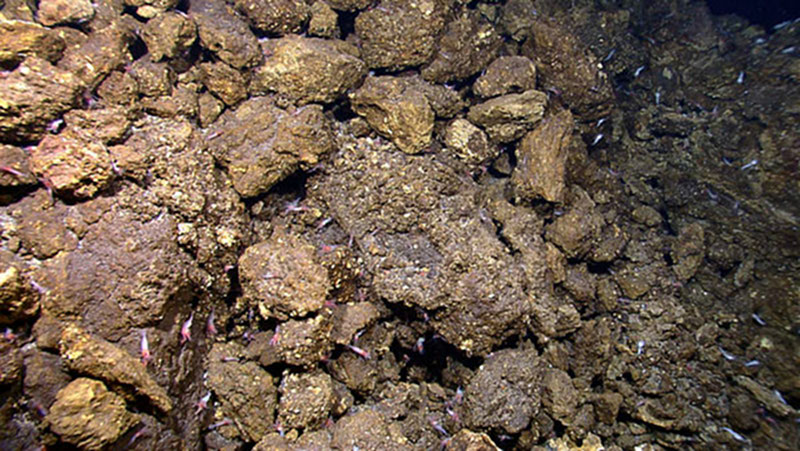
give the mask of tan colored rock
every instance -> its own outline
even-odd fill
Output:
[[[437,53],[431,63],[422,70],[422,77],[426,80],[438,83],[444,83],[464,79],[482,70],[494,59],[502,44],[502,38],[493,25],[480,15],[478,11],[464,9],[461,15],[447,24],[444,34],[439,40]]]
[[[381,413],[371,410],[363,410],[354,414],[345,416],[337,421],[333,428],[333,438],[331,442],[332,449],[350,449],[354,447],[366,450],[384,450],[407,451],[412,449],[402,431],[387,420]]]
[[[327,0],[331,7],[338,10],[350,11],[354,11],[365,8],[374,2],[371,0]]]
[[[16,265],[10,261],[10,255],[6,253],[2,254],[3,263],[0,267],[0,324],[5,325],[13,324],[18,321],[30,318],[38,312],[39,308],[39,295],[32,287],[24,275]]]
[[[326,38],[338,38],[340,34],[338,26],[338,15],[324,0],[317,0],[311,5],[310,14],[311,14],[308,26],[308,35]]]
[[[692,223],[682,229],[676,241],[672,247],[671,255],[674,262],[673,270],[678,278],[684,282],[693,277],[699,267],[702,263],[705,255],[704,232],[703,227],[698,223]]]
[[[81,90],[80,80],[69,71],[61,69],[38,57],[30,57],[8,75],[0,79],[0,139],[7,141],[31,141],[39,139],[45,134],[48,124],[72,107]]]
[[[258,92],[276,92],[296,101],[298,105],[314,102],[330,103],[336,100],[349,89],[359,84],[366,74],[366,65],[358,57],[358,49],[343,41],[301,37],[294,34],[278,39],[270,39],[263,43],[264,52],[268,57],[263,65],[258,67],[254,72],[251,91]]]
[[[253,0],[234,0],[234,4],[237,10],[247,18],[253,27],[265,33],[276,34],[298,33],[302,31],[310,13],[310,8],[304,0],[273,0],[269,1]]]
[[[316,368],[325,355],[331,352],[333,348],[331,337],[333,322],[330,316],[319,314],[308,319],[300,320],[291,320],[281,323],[276,345],[270,343],[274,336],[273,332],[258,334],[248,348],[246,353],[252,358],[257,359],[262,366],[269,366],[279,362],[283,362],[289,365],[302,367],[307,369]]]
[[[792,417],[797,417],[798,411],[789,405],[783,402],[779,397],[779,392],[776,390],[771,391],[750,378],[745,376],[740,375],[735,377],[736,383],[748,390],[759,403],[764,405],[769,411],[781,418]]]
[[[158,15],[146,23],[141,33],[141,37],[144,42],[153,61],[157,62],[165,58],[170,59],[180,55],[180,53],[191,47],[197,38],[197,28],[194,22],[186,16],[173,12],[165,12]]]
[[[0,63],[10,66],[14,66],[29,56],[36,56],[54,63],[61,57],[65,47],[65,42],[56,31],[46,28],[34,23],[20,21],[0,19]]]
[[[220,61],[212,63],[201,63],[199,66],[203,75],[203,82],[207,89],[218,97],[227,105],[231,106],[236,104],[245,99],[247,96],[246,80],[241,72]]]
[[[477,433],[463,427],[459,432],[455,434],[447,444],[444,450],[453,451],[501,451],[486,433]]]
[[[472,88],[474,93],[482,97],[491,97],[516,92],[522,92],[536,88],[536,70],[535,66],[531,60],[522,56],[503,56],[494,60],[487,68],[485,72],[477,79]]]
[[[0,165],[13,171],[4,170],[0,171],[0,187],[9,188],[21,187],[27,185],[34,185],[38,183],[37,179],[30,171],[27,153],[22,149],[18,147],[4,144],[0,144]]]
[[[209,92],[201,93],[198,99],[198,117],[201,127],[207,127],[210,125],[221,115],[225,108],[225,104]]]
[[[605,451],[606,448],[599,437],[591,433],[589,433],[586,438],[584,438],[580,446],[571,442],[566,436],[564,437],[554,438],[547,441],[547,449],[555,451]]]
[[[235,110],[224,113],[208,130],[209,149],[220,164],[226,167],[236,190],[242,197],[251,197],[261,194],[298,169],[309,169],[318,163],[320,156],[330,151],[333,146],[328,122],[320,105],[309,105],[289,110],[279,109],[270,97],[254,97],[240,104]]]
[[[545,120],[535,129],[527,134],[517,146],[516,151],[518,164],[512,175],[512,182],[517,196],[527,200],[542,198],[550,202],[562,202],[564,198],[564,192],[566,187],[565,170],[568,154],[568,149],[573,129],[573,118],[569,110],[564,110]]]
[[[221,405],[220,409],[225,417],[235,419],[241,427],[246,438],[251,441],[257,441],[265,435],[274,430],[275,411],[277,404],[275,383],[271,375],[254,362],[224,361],[223,357],[239,356],[243,350],[240,344],[230,342],[214,344],[208,356],[208,386]]]
[[[196,24],[201,45],[218,56],[224,62],[239,70],[257,65],[263,58],[257,38],[253,34],[247,24],[231,11],[224,2],[215,0],[191,0],[189,9],[189,13]]]
[[[355,22],[355,30],[361,42],[362,57],[370,68],[387,68],[395,71],[406,67],[422,65],[430,60],[436,48],[437,39],[445,24],[446,7],[443,3],[432,0],[424,0],[416,2],[410,2],[402,0],[382,0],[379,7],[368,10],[359,14]]]
[[[75,130],[81,137],[88,138],[99,141],[106,144],[121,142],[126,135],[131,125],[129,117],[129,111],[122,107],[113,105],[104,108],[90,109],[74,109],[67,112],[64,116],[64,121],[69,129]]]
[[[137,105],[139,100],[139,92],[137,83],[128,72],[114,71],[109,74],[103,81],[97,89],[97,93],[104,103],[130,107]]]
[[[485,132],[465,119],[455,119],[448,126],[445,132],[445,143],[450,150],[460,159],[469,165],[476,166],[481,164],[497,156],[500,150],[495,147],[490,146]]]
[[[482,127],[493,141],[504,143],[510,142],[521,137],[537,123],[542,119],[547,102],[547,95],[537,90],[531,90],[518,94],[511,94],[491,99],[470,108],[467,118],[472,122]]]
[[[124,400],[108,390],[102,382],[86,378],[78,378],[58,392],[56,401],[51,407],[46,419],[52,431],[58,435],[65,442],[86,450],[102,450],[115,442],[127,431],[140,421],[138,416],[126,410]]]
[[[637,222],[645,225],[649,227],[654,227],[660,224],[663,219],[660,213],[653,208],[647,205],[642,205],[632,210],[632,218]]]
[[[107,186],[113,176],[110,157],[106,148],[102,143],[85,139],[74,132],[64,132],[58,135],[46,135],[37,146],[30,151],[30,162],[31,170],[40,178],[44,179],[56,193],[70,198],[79,199],[90,198]]]
[[[88,39],[80,44],[67,47],[62,58],[58,62],[58,67],[74,75],[80,82],[80,88],[84,89],[95,86],[114,70],[123,67],[132,60],[129,49],[135,35],[125,26],[120,23],[115,23],[104,28],[95,31],[89,35]]]
[[[284,318],[288,316],[301,317],[317,311],[323,307],[330,285],[326,269],[316,262],[314,246],[299,237],[276,230],[271,239],[247,248],[239,260],[241,282],[245,297],[256,305],[263,318],[273,317]]]
[[[103,380],[109,384],[118,387],[126,398],[133,401],[142,396],[161,411],[168,414],[172,409],[172,403],[166,391],[155,382],[139,360],[116,346],[104,340],[96,338],[73,324],[69,324],[63,329],[59,343],[59,350],[64,363],[69,370]]]
[[[576,413],[579,399],[579,392],[574,388],[570,376],[565,372],[559,369],[552,368],[544,370],[541,384],[542,390],[541,396],[543,409],[553,418],[559,421],[563,424],[568,425]]]
[[[152,18],[168,10],[173,9],[178,5],[179,0],[124,0],[124,5],[136,8],[136,14],[147,19]]]
[[[329,416],[334,402],[333,381],[327,373],[319,372],[314,374],[302,373],[304,374],[289,373],[284,376],[279,386],[280,400],[278,411],[278,420],[285,428],[316,429],[321,427]]]
[[[90,0],[41,0],[38,5],[38,10],[37,17],[39,22],[46,26],[60,25],[74,23],[81,23],[87,21],[93,17],[95,13],[94,8]]]
[[[372,128],[382,135],[390,139],[401,151],[411,154],[417,153],[428,147],[431,143],[434,120],[434,114],[424,94],[408,81],[401,78],[388,76],[368,77],[362,86],[355,92],[350,95],[352,107],[355,112],[365,118]]]

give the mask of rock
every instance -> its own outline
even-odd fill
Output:
[[[536,19],[537,15],[531,13],[531,11],[538,11],[542,5],[538,4],[534,4],[534,0],[508,0],[502,9],[502,13],[498,24],[504,34],[510,36],[514,41],[523,42],[531,33],[531,28]]]
[[[367,450],[379,450],[388,449],[401,451],[414,449],[408,443],[406,438],[398,426],[388,422],[382,414],[371,410],[364,410],[343,417],[337,421],[333,428],[333,438],[330,445],[334,449],[350,449],[357,448]]]
[[[151,60],[157,62],[163,59],[174,59],[190,48],[197,38],[197,27],[193,21],[184,15],[169,11],[157,15],[146,23],[140,34],[143,41],[147,47]]]
[[[0,144],[0,166],[7,168],[12,170],[0,170],[0,188],[7,190],[25,187],[38,184],[39,182],[29,169],[28,154],[22,149],[13,145]]]
[[[20,262],[15,261],[13,255],[7,252],[0,252],[0,325],[9,325],[33,317],[39,310],[39,294],[31,285],[29,280],[20,268],[24,268]]]
[[[334,10],[323,0],[317,0],[310,6],[310,18],[308,26],[308,35],[332,39],[339,37],[340,31],[338,27],[338,16]]]
[[[445,132],[445,143],[454,155],[472,167],[476,167],[496,157],[500,150],[494,146],[490,146],[486,134],[480,129],[467,120],[459,118],[452,121],[448,126]]]
[[[226,64],[220,61],[212,63],[201,63],[199,66],[202,72],[203,78],[203,83],[209,91],[221,99],[226,105],[232,106],[247,98],[247,83],[242,73]]]
[[[267,40],[263,45],[264,53],[268,56],[264,64],[255,69],[251,86],[251,91],[258,93],[273,91],[292,99],[299,105],[315,102],[328,103],[335,101],[347,91],[360,83],[366,74],[366,65],[358,57],[358,50],[344,41],[301,37],[294,34],[282,38]]]
[[[370,68],[384,68],[395,71],[408,67],[422,65],[430,60],[436,47],[437,38],[445,26],[445,15],[448,9],[445,3],[432,0],[417,2],[409,2],[394,0],[382,0],[379,6],[358,14],[355,23],[355,31],[361,42],[362,57]]]
[[[566,188],[565,169],[573,128],[573,118],[568,110],[564,110],[541,122],[537,128],[527,134],[517,146],[516,151],[518,163],[512,175],[512,183],[515,189],[515,194],[521,198],[531,201],[540,197],[549,202],[562,202]]]
[[[152,18],[168,10],[174,9],[178,4],[180,0],[124,0],[124,5],[136,8],[136,14],[139,16],[147,19]]]
[[[257,306],[263,318],[276,317],[284,319],[288,316],[301,317],[317,311],[322,308],[327,296],[330,283],[327,272],[315,259],[315,247],[300,237],[276,231],[270,239],[247,248],[239,260],[239,268],[244,297]]]
[[[266,367],[278,362],[284,362],[290,365],[308,368],[316,367],[319,363],[332,350],[331,334],[333,323],[328,315],[318,315],[312,318],[304,320],[291,320],[281,323],[276,345],[269,344],[274,333],[256,334],[255,338],[248,348],[247,353],[257,359],[261,365]]]
[[[294,374],[290,373],[285,375],[279,386],[280,402],[278,409],[278,420],[284,428],[297,428],[307,430],[312,430],[321,427],[329,416],[334,402],[333,385],[331,377],[327,373],[305,374]]]
[[[154,62],[148,55],[137,60],[131,64],[129,72],[137,83],[139,92],[144,95],[154,97],[170,95],[172,92],[175,76],[172,70],[167,63],[163,62],[159,63]]]
[[[125,107],[132,107],[139,103],[139,92],[137,83],[130,74],[126,72],[114,71],[108,75],[97,89],[98,96],[105,104],[112,105],[117,105]]]
[[[378,308],[370,302],[360,302],[341,305],[334,310],[334,328],[332,334],[332,340],[336,343],[345,346],[351,343],[353,338],[358,331],[364,330],[370,326],[379,318],[380,314]]]
[[[568,258],[583,256],[592,251],[592,244],[599,237],[604,225],[604,221],[601,215],[595,211],[595,204],[584,191],[578,191],[578,198],[570,209],[560,216],[556,217],[555,221],[546,226],[546,239],[559,247]]]
[[[566,425],[570,424],[571,420],[577,412],[579,397],[579,393],[573,386],[570,376],[564,371],[557,369],[547,369],[543,371],[542,381],[541,396],[542,406],[545,412],[553,418]]]
[[[70,199],[84,199],[92,197],[107,186],[110,182],[113,176],[110,157],[108,151],[102,143],[89,139],[76,132],[65,131],[57,135],[46,135],[30,153],[30,168],[40,178],[44,179],[55,192]]]
[[[470,108],[467,117],[470,121],[484,128],[491,139],[498,142],[505,143],[513,141],[521,137],[538,122],[542,119],[547,102],[547,97],[544,93],[534,90],[530,90],[519,94],[511,94],[491,99]]]
[[[593,398],[593,402],[598,419],[600,421],[606,424],[613,425],[616,420],[620,406],[624,399],[621,394],[614,392],[598,394]]]
[[[58,435],[65,442],[83,449],[92,450],[99,450],[104,449],[114,443],[128,430],[139,422],[139,417],[125,409],[125,403],[120,397],[109,391],[102,382],[86,378],[78,378],[58,392],[56,401],[52,406],[46,418],[51,430]]]
[[[68,70],[63,70],[38,57],[29,57],[7,76],[0,78],[0,139],[13,142],[40,140],[46,132],[48,124],[72,107],[81,90],[81,82]]]
[[[271,375],[254,362],[223,361],[223,357],[240,355],[241,351],[241,346],[235,343],[218,343],[213,345],[209,355],[208,378],[208,385],[220,402],[223,415],[237,421],[241,426],[247,440],[255,442],[274,429],[275,411],[277,403],[276,395],[277,391]]]
[[[434,114],[424,94],[411,83],[402,78],[387,76],[375,77],[369,76],[359,89],[350,95],[351,105],[355,112],[365,118],[372,128],[382,135],[392,140],[397,147],[404,152],[411,154],[417,153],[428,147],[431,143],[434,120]]]
[[[778,396],[777,390],[771,391],[750,378],[746,376],[738,375],[734,379],[737,384],[748,390],[759,403],[764,405],[769,411],[781,418],[792,417],[797,417],[798,411],[782,401]]]
[[[604,451],[607,449],[611,449],[604,446],[600,438],[595,435],[590,433],[585,437],[580,446],[573,443],[566,437],[553,438],[547,441],[546,449],[556,451]]]
[[[128,110],[119,106],[112,105],[102,108],[84,110],[82,109],[74,109],[67,112],[63,117],[67,127],[65,130],[75,131],[82,138],[87,138],[107,144],[120,143],[127,134],[131,125]]]
[[[472,87],[474,93],[479,96],[485,98],[517,92],[522,92],[534,89],[536,86],[536,68],[531,60],[522,56],[501,56],[494,60],[486,69],[485,73],[480,76],[475,82]]]
[[[226,112],[209,128],[207,133],[210,150],[219,163],[227,169],[236,191],[243,197],[253,197],[263,193],[298,169],[310,169],[318,163],[321,155],[333,149],[328,123],[320,105],[309,105],[291,110],[283,110],[274,105],[273,99],[268,97],[254,97],[240,104],[236,110]]]
[[[350,11],[354,11],[365,8],[371,4],[372,4],[373,0],[327,0],[331,7],[338,10]]]
[[[647,293],[656,281],[656,275],[651,266],[638,266],[629,263],[624,265],[614,276],[614,279],[622,290],[625,297],[629,299],[637,299]]]
[[[63,39],[54,31],[34,23],[15,20],[0,20],[0,62],[5,66],[13,67],[22,62],[25,58],[33,56],[55,63],[62,55],[66,45]]]
[[[23,384],[23,390],[26,396],[43,408],[49,409],[55,400],[58,392],[70,382],[70,376],[63,370],[62,362],[59,356],[37,350],[25,358],[25,374]]]
[[[22,245],[37,258],[42,260],[50,258],[63,251],[71,251],[75,249],[78,243],[77,237],[67,229],[65,222],[66,213],[63,208],[58,207],[40,211],[32,209],[28,211],[21,209],[22,215],[19,222],[19,235]]]
[[[540,84],[546,87],[553,87],[562,91],[562,97],[572,111],[586,120],[596,119],[607,116],[614,99],[613,89],[605,73],[600,70],[601,65],[594,56],[576,37],[565,22],[557,22],[539,18],[532,27],[533,36],[522,45],[522,54],[533,60],[539,71]]]
[[[528,427],[532,417],[538,414],[541,402],[540,387],[542,380],[542,372],[538,365],[538,357],[535,350],[504,349],[496,352],[480,367],[464,390],[464,423],[473,430],[488,428],[504,431],[509,434],[516,434]]]
[[[140,361],[116,346],[104,340],[96,338],[73,324],[68,324],[62,331],[59,346],[60,355],[67,368],[71,371],[103,380],[114,388],[120,390],[125,397],[131,401],[138,401],[142,397],[146,398],[152,405],[164,413],[169,413],[172,409],[172,403],[166,391],[155,382]]]
[[[310,7],[302,0],[281,0],[266,2],[255,0],[235,0],[234,4],[237,10],[247,18],[253,28],[268,34],[276,34],[301,33],[310,13]]]
[[[674,262],[672,268],[679,280],[684,282],[693,277],[702,263],[705,255],[704,232],[703,227],[698,223],[692,223],[682,229],[677,239],[672,247],[671,256]]]
[[[250,30],[247,24],[226,7],[224,0],[193,0],[190,4],[189,13],[196,24],[201,45],[218,56],[224,62],[237,69],[249,68],[258,64],[262,59],[261,49],[257,39]]]
[[[444,83],[464,79],[480,71],[490,63],[495,57],[502,44],[502,39],[493,26],[476,11],[472,10],[465,10],[460,16],[447,24],[444,34],[439,40],[437,53],[429,65],[422,69],[422,77],[426,80],[438,83]]]
[[[597,283],[595,275],[589,272],[586,264],[577,264],[569,267],[566,278],[563,283],[564,288],[571,294],[575,301],[581,304],[592,304],[596,297],[596,289]]]
[[[647,205],[641,205],[633,210],[631,214],[633,219],[637,222],[645,225],[649,227],[654,227],[660,224],[663,219],[660,213],[653,208]]]
[[[463,427],[459,432],[455,434],[447,444],[444,450],[453,451],[500,451],[500,450],[487,434],[474,432]]]
[[[4,340],[3,342],[0,342],[0,386],[4,389],[9,386],[16,386],[22,375],[23,367],[23,360],[21,352],[17,346]]]
[[[211,125],[221,115],[225,108],[225,104],[209,92],[205,92],[200,95],[198,99],[198,117],[201,127],[205,128]]]
[[[128,28],[121,24],[116,23],[95,31],[89,35],[85,42],[67,47],[62,58],[58,61],[58,67],[76,77],[80,86],[76,89],[83,90],[96,86],[110,73],[114,70],[123,67],[132,60],[129,49],[134,37]],[[84,103],[91,103],[91,98],[87,95],[84,99]],[[73,107],[73,102],[70,102],[69,107]]]
[[[48,26],[70,24],[75,23],[79,24],[90,20],[95,14],[94,8],[90,0],[41,0],[38,5],[37,18],[42,25]]]

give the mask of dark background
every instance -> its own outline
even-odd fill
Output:
[[[772,27],[776,24],[788,20],[793,20],[800,17],[800,0],[706,0],[712,13],[716,15],[729,14],[735,14],[745,18],[754,24],[760,24],[768,31],[772,31]]]

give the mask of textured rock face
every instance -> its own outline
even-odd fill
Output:
[[[262,44],[264,52],[267,57],[266,62],[255,70],[251,90],[255,92],[276,92],[293,100],[299,105],[315,102],[327,103],[335,101],[349,89],[358,85],[366,74],[366,65],[358,57],[358,50],[341,40],[328,40],[316,38],[304,38],[293,34],[280,39],[270,39]]]
[[[41,0],[38,6],[38,13],[37,17],[40,23],[46,26],[50,26],[73,23],[80,23],[90,20],[94,15],[94,9],[90,0]]]
[[[257,39],[250,31],[246,23],[227,9],[225,3],[219,0],[193,0],[190,4],[190,13],[193,20],[196,24],[201,45],[218,56],[221,60],[235,68],[240,69],[254,66],[262,60],[261,50]]]
[[[157,62],[164,58],[170,59],[178,56],[183,52],[190,48],[197,38],[197,28],[194,22],[185,16],[177,13],[165,12],[148,21],[141,33],[141,37],[151,55],[152,60]]]
[[[510,94],[494,98],[471,107],[467,116],[470,121],[484,128],[491,139],[502,143],[511,142],[521,137],[537,123],[542,119],[547,102],[547,97],[544,93],[534,90],[530,90],[519,94]]]
[[[139,421],[137,416],[126,410],[124,401],[118,396],[108,391],[102,382],[85,378],[78,378],[72,382],[58,393],[56,400],[46,417],[52,430],[64,441],[82,449],[93,450],[101,450],[112,444]]]
[[[486,69],[486,72],[479,77],[475,82],[473,86],[473,91],[479,96],[487,98],[510,93],[525,91],[536,88],[536,67],[530,59],[520,56],[502,56],[493,61]]]
[[[412,154],[422,151],[430,144],[433,130],[434,114],[425,95],[415,84],[404,79],[393,77],[368,77],[363,86],[351,95],[352,106],[355,111],[366,119],[368,123],[382,135],[392,140],[402,151]]]
[[[517,154],[518,164],[512,176],[512,181],[517,195],[522,198],[532,200],[540,197],[550,202],[559,202],[563,200],[566,185],[565,178],[565,170],[568,154],[568,147],[571,139],[573,127],[573,117],[567,109],[545,120],[535,129],[527,134],[517,146]]]
[[[237,10],[247,18],[253,27],[265,33],[276,34],[297,33],[301,31],[310,14],[310,7],[304,0],[281,0],[266,2],[255,0],[235,0],[234,4]]]
[[[15,20],[0,20],[0,62],[12,66],[19,63],[28,56],[37,56],[54,64],[62,56],[65,46],[65,42],[56,31],[32,23]]]
[[[455,155],[466,163],[472,166],[479,165],[497,156],[497,151],[489,143],[485,132],[465,119],[456,119],[449,124],[445,134],[445,144],[453,151]]]

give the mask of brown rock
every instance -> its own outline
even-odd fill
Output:
[[[254,71],[251,91],[258,92],[274,91],[296,101],[298,105],[314,102],[330,103],[336,100],[349,89],[358,85],[366,74],[366,65],[357,56],[357,49],[343,41],[300,37],[293,34],[279,39],[270,39],[263,44],[264,52],[268,57],[264,64]]]
[[[79,80],[80,90],[96,86],[113,70],[123,67],[132,60],[129,50],[129,46],[132,42],[134,35],[123,24],[115,24],[95,31],[89,35],[88,39],[79,45],[69,46],[64,53],[63,58],[59,60],[58,67],[72,74]]]
[[[13,343],[5,341],[0,342],[0,387],[8,386],[16,383],[22,377],[23,363],[22,355],[18,347]]]
[[[473,432],[463,427],[459,432],[455,434],[447,444],[444,450],[453,451],[500,451],[500,450],[486,433],[481,433]]]
[[[492,99],[471,107],[467,116],[470,121],[484,128],[492,140],[504,143],[513,141],[521,137],[538,122],[542,119],[547,102],[547,96],[543,93],[532,89],[519,94],[510,94]]]
[[[510,36],[513,40],[520,42],[524,41],[531,33],[531,27],[537,17],[530,11],[538,11],[542,4],[535,4],[533,0],[508,0],[502,9],[502,13],[499,21],[499,25],[506,35]]]
[[[353,111],[364,117],[371,126],[382,135],[390,138],[399,149],[410,154],[418,153],[430,145],[432,137],[434,118],[434,114],[424,94],[411,83],[401,78],[386,76],[379,77],[368,77],[362,86],[355,92],[350,95]]]
[[[527,134],[518,145],[516,151],[518,164],[512,175],[512,183],[518,196],[527,200],[533,200],[541,197],[550,202],[559,202],[563,201],[566,184],[565,177],[565,167],[568,155],[568,149],[572,134],[573,126],[573,118],[568,110],[564,110],[546,119],[535,129]]]
[[[674,264],[672,268],[679,280],[686,281],[693,277],[699,267],[702,263],[705,255],[704,234],[703,227],[697,223],[692,223],[682,229],[675,243],[673,244],[671,254]]]
[[[256,0],[235,0],[234,5],[239,12],[248,18],[251,25],[260,31],[270,34],[284,34],[301,32],[310,14],[310,7],[302,0],[275,0],[267,2]]]
[[[413,449],[409,444],[399,428],[390,424],[382,414],[371,410],[364,410],[357,413],[346,416],[337,421],[333,429],[333,438],[331,442],[332,449],[350,449],[354,447],[361,449],[378,450],[387,449],[402,451]]]
[[[478,370],[464,391],[464,422],[472,429],[494,428],[502,430],[510,434],[518,433],[528,427],[532,417],[538,413],[541,404],[540,385],[542,378],[542,372],[538,365],[538,357],[535,350],[505,349],[494,353]]]
[[[198,117],[201,127],[205,128],[212,124],[221,115],[225,108],[225,104],[209,92],[205,92],[200,95],[198,99]]]
[[[136,8],[136,14],[141,17],[146,18],[152,18],[168,10],[173,9],[178,5],[179,0],[124,0],[124,5]]]
[[[375,322],[380,315],[377,307],[368,302],[360,302],[353,304],[344,304],[335,309],[334,314],[334,328],[332,336],[332,340],[336,343],[342,345],[350,344],[353,338],[358,331],[365,329]]]
[[[0,324],[9,325],[19,321],[27,319],[35,315],[39,309],[39,295],[31,285],[27,278],[21,270],[21,263],[15,262],[13,256],[7,252],[1,252],[0,257],[0,287]]]
[[[572,417],[576,414],[579,397],[578,391],[573,387],[572,380],[566,372],[558,369],[547,369],[543,371],[541,400],[543,409],[553,418],[559,421],[563,424],[569,424]]]
[[[186,16],[173,12],[165,12],[158,15],[146,23],[141,33],[141,37],[146,45],[152,61],[157,62],[165,58],[170,59],[177,57],[183,52],[191,47],[197,38],[197,28],[194,22]]]
[[[616,272],[614,279],[621,289],[625,297],[632,299],[636,299],[648,292],[656,280],[656,275],[651,266],[636,266],[633,264],[626,264],[622,269]]]
[[[207,89],[221,99],[227,106],[232,106],[247,98],[246,80],[241,72],[222,62],[218,61],[213,63],[203,63],[199,65],[203,75],[203,82]]]
[[[373,0],[327,0],[331,7],[338,10],[350,11],[354,11],[365,8],[371,4],[372,4]]]
[[[637,222],[648,226],[649,227],[654,227],[660,224],[663,219],[661,215],[653,208],[649,206],[645,205],[641,205],[632,211],[632,218]]]
[[[428,62],[431,58],[435,49],[437,38],[445,24],[446,5],[442,2],[427,0],[419,2],[410,2],[394,0],[382,0],[379,6],[359,14],[355,22],[355,31],[360,39],[363,59],[370,68],[387,68],[394,71],[411,66],[418,66]]]
[[[18,147],[4,144],[0,144],[0,166],[11,169],[13,171],[5,170],[0,170],[0,187],[5,188],[12,188],[21,187],[27,185],[36,185],[38,181],[29,168],[28,155],[24,150]]]
[[[522,92],[536,88],[536,68],[531,60],[522,56],[503,56],[496,59],[487,67],[486,72],[477,79],[472,88],[476,95],[483,97],[491,97],[516,92]]]
[[[107,76],[97,89],[98,96],[102,99],[104,103],[118,105],[126,107],[134,106],[139,100],[139,96],[138,85],[131,75],[127,72],[114,71]]]
[[[595,299],[596,293],[596,279],[594,274],[589,273],[586,264],[577,264],[569,267],[566,277],[563,283],[564,287],[574,298],[578,303],[590,303]]]
[[[12,20],[0,20],[0,63],[12,67],[16,65],[29,56],[35,56],[54,63],[61,57],[65,47],[65,42],[56,32],[34,23]]]
[[[614,98],[610,82],[605,74],[598,68],[599,64],[596,57],[587,49],[571,31],[567,23],[540,19],[532,26],[533,36],[525,42],[522,48],[522,54],[532,59],[539,71],[542,86],[559,88],[562,92],[562,97],[572,111],[586,119],[596,119],[607,115]]]
[[[45,134],[48,124],[59,117],[63,112],[71,108],[81,89],[80,82],[70,71],[53,66],[45,60],[35,57],[29,57],[7,76],[0,78],[0,139],[7,141],[33,141],[39,139]]]
[[[321,427],[329,415],[334,402],[333,385],[332,379],[328,374],[320,372],[315,374],[286,374],[280,383],[279,390],[281,395],[278,410],[278,421],[286,428],[315,429]]]
[[[172,408],[172,403],[166,391],[155,382],[140,361],[121,349],[104,340],[96,338],[71,323],[65,327],[61,334],[61,339],[59,343],[59,350],[64,363],[71,371],[103,380],[109,384],[119,389],[126,398],[133,401],[141,397],[146,398],[153,405],[164,413],[169,413]]]
[[[315,247],[299,237],[278,231],[274,233],[270,240],[248,247],[239,260],[240,275],[244,296],[257,306],[260,313],[264,318],[277,317],[285,319],[287,315],[294,317],[303,316],[321,309],[326,299],[330,283],[325,269],[315,261]]]
[[[620,407],[624,399],[622,395],[614,392],[597,394],[593,400],[598,420],[610,425],[615,423]]]
[[[153,97],[170,95],[175,81],[175,76],[168,64],[163,62],[159,63],[154,62],[148,55],[135,61],[130,67],[129,72],[136,82],[139,88],[139,92],[144,95]]]
[[[579,191],[575,202],[572,208],[556,218],[554,222],[546,226],[546,239],[559,247],[568,258],[583,256],[592,251],[592,245],[596,240],[604,225],[604,218],[595,211],[595,205],[585,192]]]
[[[226,167],[236,190],[242,197],[253,197],[265,192],[278,182],[299,169],[309,169],[318,163],[320,156],[333,148],[328,123],[319,105],[309,105],[289,111],[282,110],[274,105],[271,97],[255,97],[239,105],[236,110],[226,112],[208,131],[209,148],[217,160]]]
[[[77,238],[74,233],[68,231],[65,222],[65,211],[61,208],[52,208],[42,211],[35,210],[29,211],[23,211],[19,223],[19,236],[23,246],[37,258],[42,260],[50,258],[62,251],[72,251],[77,245]]]
[[[40,178],[45,179],[55,192],[66,197],[76,199],[83,199],[91,197],[107,186],[113,176],[110,157],[106,148],[102,143],[89,139],[75,132],[65,131],[58,135],[46,135],[30,153],[30,162],[31,170]]]
[[[458,18],[448,23],[444,35],[439,39],[438,51],[432,62],[421,71],[422,77],[426,80],[441,83],[454,81],[466,78],[478,72],[487,66],[495,57],[502,44],[502,39],[495,29],[478,11],[470,10],[465,10]]]
[[[78,378],[58,392],[57,398],[46,418],[51,430],[57,434],[65,442],[89,450],[99,450],[104,449],[116,441],[129,429],[139,422],[139,417],[126,410],[125,403],[120,397],[109,391],[102,382],[85,378]]]
[[[67,125],[68,129],[74,129],[83,138],[89,138],[106,144],[117,143],[121,142],[128,132],[131,123],[128,110],[122,107],[113,105],[104,108],[92,109],[75,109],[71,110],[64,115],[64,120]]]
[[[43,407],[48,410],[55,400],[58,392],[70,382],[70,376],[63,371],[60,357],[46,352],[36,351],[30,355],[25,357],[25,375],[23,384],[24,394]]]
[[[485,133],[466,119],[455,119],[448,126],[445,132],[445,143],[452,152],[459,158],[470,166],[478,166],[497,156],[499,152],[498,148],[489,145],[488,139]]]
[[[272,345],[268,342],[273,338],[273,334],[269,333],[257,335],[255,339],[248,348],[248,354],[258,358],[259,362],[262,366],[268,366],[278,362],[284,362],[290,365],[308,368],[316,367],[326,354],[332,350],[331,334],[333,323],[328,315],[316,315],[315,317],[305,320],[291,320],[281,323],[276,345]]]
[[[90,20],[95,14],[94,8],[90,0],[41,0],[38,5],[37,19],[43,25],[47,26],[60,25],[72,23],[81,23]]]
[[[308,26],[308,35],[326,38],[338,38],[340,34],[338,26],[338,15],[324,0],[317,0],[311,5],[310,14],[310,18]]]
[[[261,49],[257,39],[250,30],[247,24],[238,18],[232,11],[228,10],[224,0],[193,0],[190,4],[189,13],[197,25],[198,35],[202,46],[210,51],[214,52],[221,60],[235,68],[240,69],[255,66],[262,60]]]
[[[209,387],[220,402],[223,415],[236,420],[242,427],[242,431],[250,441],[257,441],[266,434],[274,429],[275,410],[277,402],[276,396],[277,390],[271,375],[254,362],[223,361],[223,357],[234,356],[241,354],[241,346],[235,343],[214,344],[209,354],[208,381]]]

